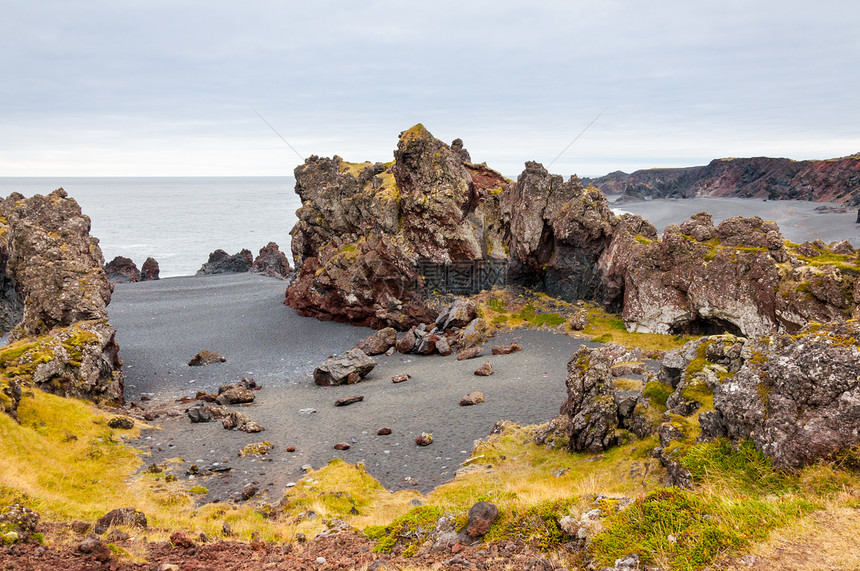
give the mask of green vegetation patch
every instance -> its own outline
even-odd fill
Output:
[[[812,511],[815,506],[809,501],[792,497],[779,498],[774,500],[747,498],[740,500],[728,497],[710,497],[674,488],[664,488],[650,493],[624,510],[607,518],[604,531],[593,537],[592,552],[599,565],[609,566],[618,558],[633,552],[638,553],[644,563],[682,570],[703,569],[726,550],[736,550],[766,537],[771,529]]]
[[[378,543],[372,551],[377,552],[389,553],[397,546],[403,547],[402,556],[410,557],[415,554],[423,542],[427,540],[435,530],[437,522],[444,514],[440,508],[433,506],[416,506],[402,516],[395,519],[388,526],[369,526],[364,531],[365,535]]]

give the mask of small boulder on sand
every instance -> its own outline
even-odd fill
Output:
[[[226,358],[222,355],[218,353],[207,351],[209,350],[203,350],[193,357],[188,364],[190,366],[204,366],[216,363],[226,362]]]
[[[522,346],[517,343],[511,343],[507,345],[497,346],[492,347],[492,355],[506,355],[512,353],[517,352],[522,350]]]
[[[483,392],[475,391],[461,398],[459,402],[459,406],[470,406],[479,404],[485,402]]]
[[[457,356],[457,360],[460,361],[464,360],[471,359],[478,356],[482,351],[483,347],[478,346],[460,351]]]
[[[331,386],[357,383],[363,378],[376,366],[376,362],[361,350],[352,348],[342,357],[330,359],[315,369],[313,375],[315,383],[322,386]]]
[[[493,374],[493,369],[492,365],[490,361],[486,361],[485,363],[481,365],[478,369],[475,370],[474,374],[480,376],[489,376]]]

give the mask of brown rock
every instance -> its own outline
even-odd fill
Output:
[[[472,506],[468,513],[468,522],[465,529],[465,533],[469,536],[475,538],[486,534],[499,516],[499,510],[494,504],[485,501],[481,501]]]
[[[140,281],[150,281],[159,280],[160,269],[158,262],[149,256],[145,261],[141,268],[141,272]]]
[[[285,278],[291,274],[292,270],[290,266],[286,255],[280,251],[278,244],[274,242],[270,242],[259,250],[259,254],[254,260],[252,266],[252,270],[259,273],[273,277]]]
[[[342,398],[335,401],[335,406],[340,407],[347,406],[359,402],[363,401],[364,396],[350,396],[348,397]]]
[[[234,411],[229,413],[226,417],[222,419],[222,425],[224,429],[231,430],[235,429],[247,423],[251,422],[248,416],[243,413]]]
[[[522,346],[515,342],[507,345],[499,346],[494,346],[492,349],[492,355],[506,355],[512,353],[517,352],[522,350]]]
[[[435,350],[439,355],[443,356],[447,356],[452,355],[453,351],[449,344],[447,340],[443,337],[438,340],[435,344]]]
[[[315,383],[322,386],[328,386],[357,383],[377,365],[375,361],[361,350],[352,348],[342,357],[328,360],[314,370],[313,374]]]
[[[188,363],[189,366],[204,366],[216,363],[226,362],[226,358],[221,354],[204,350],[195,355]]]
[[[195,547],[196,545],[192,539],[191,539],[181,531],[176,531],[170,535],[170,541],[173,546],[179,548],[185,549],[189,549]]]
[[[411,378],[411,375],[407,373],[404,374],[396,375],[392,377],[392,382],[395,383],[401,383],[406,381]]]
[[[111,559],[111,552],[107,544],[95,537],[87,537],[78,547],[79,551],[85,554],[92,555],[98,562],[105,563]]]
[[[475,370],[474,374],[480,376],[489,376],[493,374],[493,369],[492,365],[490,361],[486,361],[485,363],[481,365],[478,369]]]
[[[128,283],[140,281],[141,275],[139,270],[133,261],[129,258],[117,256],[103,267],[108,280],[115,283]]]
[[[251,390],[241,387],[234,387],[219,394],[216,398],[216,403],[223,405],[228,405],[245,404],[253,402],[255,399],[255,395]]]
[[[258,433],[266,430],[262,426],[257,423],[252,421],[249,421],[242,424],[238,427],[238,430],[243,432],[250,433]]]
[[[396,349],[399,353],[406,354],[412,352],[415,346],[416,338],[414,330],[410,330],[405,333],[403,337],[399,339],[396,343]]]
[[[393,432],[390,428],[384,427],[382,428],[381,428],[377,431],[377,435],[389,435]]]
[[[295,452],[296,451],[296,447],[294,446],[289,446],[286,448],[286,452],[291,453]]]
[[[459,402],[459,406],[470,406],[479,404],[485,402],[483,393],[475,391],[461,398]]]
[[[106,531],[110,525],[122,525],[144,529],[148,527],[146,515],[141,511],[131,507],[127,508],[118,508],[109,512],[97,520],[96,525],[96,533],[105,533],[97,531],[100,527]]]
[[[387,327],[376,332],[357,344],[356,347],[368,355],[378,355],[386,352],[397,343],[397,334],[395,328]]]
[[[334,449],[338,450],[343,451],[350,449],[350,445],[348,443],[344,442],[340,442],[334,445]]]
[[[457,356],[457,360],[460,361],[470,359],[476,357],[481,353],[483,348],[479,346],[477,346],[459,352]]]
[[[415,441],[418,446],[427,446],[433,442],[432,434],[426,432],[422,432],[419,436],[416,437]]]

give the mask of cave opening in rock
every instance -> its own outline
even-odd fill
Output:
[[[743,337],[743,333],[738,326],[726,320],[712,317],[708,318],[698,316],[694,319],[684,324],[673,326],[670,332],[675,335],[681,334],[694,335],[717,335],[727,333]]]

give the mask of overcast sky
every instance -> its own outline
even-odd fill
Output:
[[[510,175],[518,175],[527,159],[549,164],[599,113],[604,112],[550,169],[555,173],[588,176],[660,166],[689,166],[728,156],[783,156],[798,159],[842,156],[860,152],[860,10],[856,0],[584,1],[533,2],[448,0],[431,2],[250,0],[246,2],[167,0],[0,0],[0,176],[108,176],[285,175],[301,161],[255,113],[254,108],[302,155],[341,156],[348,160],[390,160],[399,132],[419,122],[447,143],[460,136],[474,159]]]

